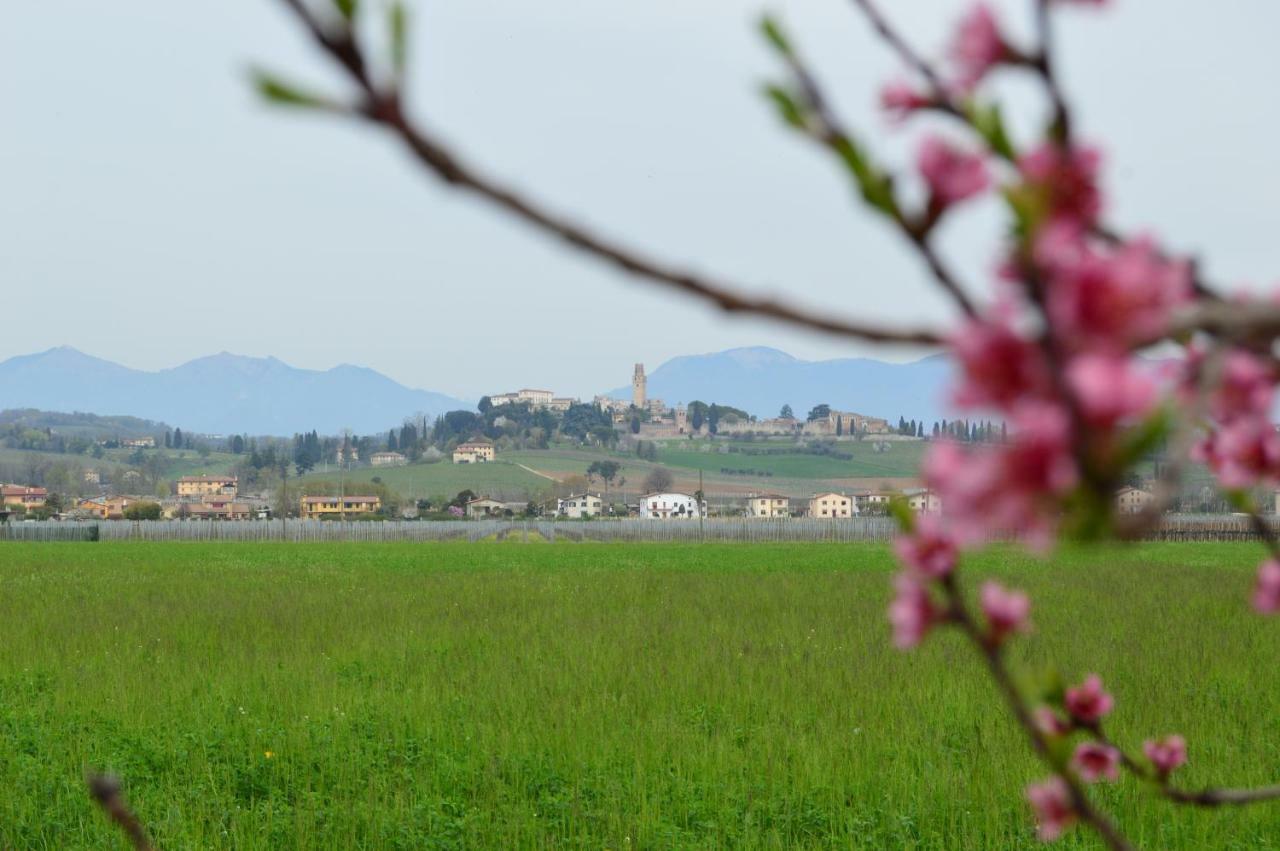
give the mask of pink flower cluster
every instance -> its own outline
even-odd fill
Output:
[[[1206,437],[1196,446],[1193,457],[1209,465],[1223,486],[1230,489],[1241,489],[1280,481],[1280,436],[1271,422],[1270,414],[1274,393],[1275,372],[1263,359],[1246,350],[1234,349],[1223,356],[1220,375],[1211,377],[1216,379],[1209,401],[1210,414],[1214,425]],[[1193,385],[1201,378],[1200,371],[1214,368],[1202,354],[1197,352],[1186,362],[1184,394],[1194,396]]]
[[[1273,614],[1280,613],[1280,561],[1269,559],[1261,565],[1258,571],[1253,601],[1254,608],[1259,612],[1265,614]]]
[[[940,210],[978,195],[987,189],[990,183],[990,178],[984,159],[979,155],[967,152],[948,143],[938,136],[931,135],[925,138],[919,151],[917,165],[930,190],[932,207]]]
[[[1159,740],[1148,740],[1144,742],[1143,751],[1157,773],[1162,779],[1168,776],[1172,771],[1186,763],[1187,759],[1186,744],[1184,738],[1178,735],[1171,735]]]
[[[1037,822],[1037,836],[1041,841],[1050,842],[1057,840],[1077,821],[1077,815],[1070,789],[1065,780],[1056,775],[1044,781],[1026,788],[1026,796],[1034,812]]]
[[[969,92],[977,86],[992,68],[1009,58],[1011,53],[1000,32],[993,11],[984,3],[978,3],[961,19],[954,33],[949,52],[955,71],[954,86],[962,92]]]
[[[1103,689],[1100,677],[1096,674],[1090,674],[1081,685],[1068,688],[1065,692],[1064,703],[1067,712],[1074,721],[1084,726],[1094,726],[1114,708],[1114,698]]]

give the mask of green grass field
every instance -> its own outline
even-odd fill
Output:
[[[966,645],[947,635],[908,655],[891,650],[883,614],[891,566],[887,549],[875,546],[6,544],[0,558],[0,849],[125,848],[86,799],[80,778],[87,767],[110,767],[126,777],[130,798],[164,849],[681,848],[995,849],[1036,847],[1020,789],[1041,775]],[[1053,567],[1004,550],[975,560],[970,579],[992,573],[1033,592],[1035,633],[1019,642],[1016,657],[1030,670],[1052,657],[1071,677],[1096,668],[1118,698],[1112,733],[1130,747],[1152,734],[1181,731],[1191,742],[1186,784],[1255,784],[1280,778],[1280,623],[1250,615],[1244,605],[1258,549],[1242,545],[1152,545],[1133,550],[1070,551]],[[1150,798],[1128,779],[1096,795],[1143,848],[1272,848],[1280,846],[1280,803],[1212,812],[1178,810]],[[1078,831],[1061,847],[1099,847]]]
[[[887,451],[877,452],[873,441],[844,441],[837,445],[836,451],[854,456],[851,460],[804,454],[754,455],[739,453],[703,452],[680,443],[667,443],[659,453],[659,462],[672,466],[719,472],[721,468],[746,469],[769,473],[779,478],[836,479],[885,477],[892,478],[917,476],[924,451],[929,444],[922,441],[889,442]],[[758,442],[740,444],[743,449],[783,448],[785,444]]]
[[[474,464],[453,464],[448,460],[430,464],[422,463],[399,467],[360,467],[344,473],[348,486],[357,486],[359,482],[367,482],[376,477],[393,490],[408,499],[451,497],[465,489],[497,498],[524,499],[532,494],[548,491],[554,486],[554,482],[523,469],[512,461],[501,459],[492,463]],[[302,481],[318,480],[338,482],[339,471],[319,469],[308,474]]]

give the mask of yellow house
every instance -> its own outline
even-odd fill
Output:
[[[102,519],[123,518],[124,511],[134,500],[124,497],[116,497],[101,497],[82,500],[76,504],[77,511]]]
[[[238,476],[184,476],[177,480],[177,496],[182,497],[227,496],[234,497],[238,492]]]
[[[375,513],[381,508],[380,498],[376,496],[354,496],[348,495],[343,497],[333,496],[304,496],[301,500],[301,516],[305,519],[322,519],[326,517],[339,517]]]
[[[917,513],[939,513],[942,509],[942,501],[940,495],[930,489],[922,488],[913,488],[902,491],[911,510]]]
[[[494,461],[495,453],[493,444],[485,441],[470,441],[458,445],[453,452],[452,457],[453,463],[477,463]]]
[[[776,494],[749,495],[747,502],[749,516],[759,518],[790,517],[790,501],[789,497]]]
[[[832,519],[851,518],[856,511],[853,499],[849,495],[833,492],[815,494],[809,501],[809,517],[824,519]]]

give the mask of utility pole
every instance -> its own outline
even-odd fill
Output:
[[[704,526],[705,504],[705,498],[703,478],[703,471],[700,467],[699,472],[699,487],[697,496],[699,524],[699,538],[700,542],[705,542],[705,530]]]
[[[284,541],[287,537],[287,520],[289,501],[287,482],[288,476],[288,469],[289,463],[287,457],[282,462],[281,466],[282,484],[282,491],[280,511],[281,517],[281,540]]]

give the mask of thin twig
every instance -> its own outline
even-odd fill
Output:
[[[1212,787],[1201,790],[1186,790],[1171,785],[1167,777],[1157,776],[1147,767],[1121,748],[1103,732],[1100,726],[1096,725],[1087,731],[1098,742],[1112,748],[1120,754],[1120,760],[1125,769],[1138,778],[1153,782],[1160,795],[1176,803],[1210,808],[1222,806],[1240,806],[1280,799],[1280,784],[1251,788],[1236,788]]]
[[[809,129],[806,134],[841,158],[843,150],[855,146],[850,133],[831,107],[815,76],[800,57],[793,51],[786,54],[785,59],[819,125]],[[977,316],[976,308],[953,272],[944,263],[928,239],[928,229],[906,218],[900,213],[893,218],[899,228],[920,254],[934,279],[967,317]]]
[[[1030,65],[1037,70],[1042,78],[1054,108],[1054,126],[1057,132],[1059,142],[1065,147],[1070,147],[1072,126],[1071,116],[1064,95],[1057,78],[1054,55],[1054,45],[1052,15],[1052,0],[1036,0],[1035,9],[1036,28],[1038,32],[1039,48],[1038,54],[1030,60]]]
[[[281,0],[299,19],[318,45],[345,70],[350,78],[361,91],[365,102],[358,114],[394,133],[408,148],[419,163],[447,184],[476,193],[526,222],[565,241],[572,246],[632,274],[712,303],[726,312],[758,315],[830,334],[872,342],[932,346],[943,344],[945,334],[930,328],[897,329],[870,322],[860,322],[798,307],[776,299],[748,295],[742,288],[665,264],[597,234],[525,197],[471,167],[406,115],[397,90],[380,91],[361,49],[348,29],[329,30],[301,0]]]
[[[123,798],[121,781],[112,774],[90,774],[86,779],[90,794],[113,822],[119,826],[129,839],[135,851],[155,851],[141,822],[129,808]]]
[[[935,68],[917,52],[901,34],[892,26],[873,0],[852,0],[878,34],[898,55],[903,62],[918,72],[927,81],[935,102],[935,108],[959,117],[968,122],[967,116],[955,103],[950,92]]]

